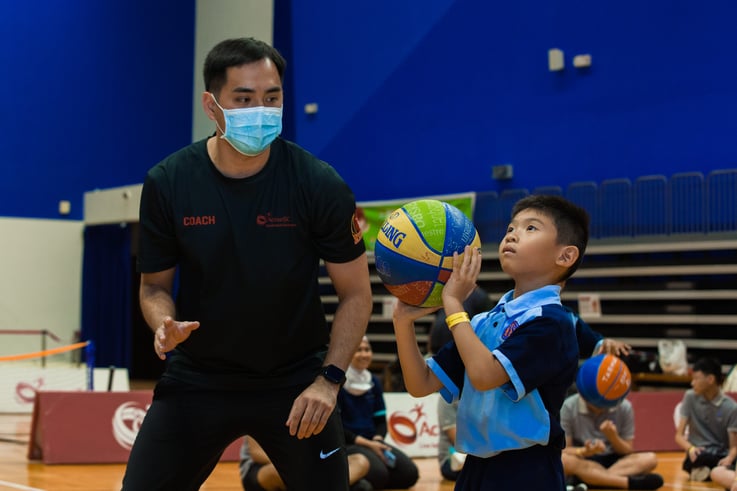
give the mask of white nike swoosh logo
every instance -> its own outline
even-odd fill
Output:
[[[321,450],[319,456],[321,460],[323,460],[329,457],[335,453],[339,450],[339,447],[338,447],[326,453]]]

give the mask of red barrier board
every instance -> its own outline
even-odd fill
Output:
[[[126,463],[129,453],[152,398],[152,391],[145,390],[125,392],[45,391],[39,391],[35,396],[28,453],[29,460],[40,460],[46,464]],[[238,461],[241,438],[229,445],[220,461]]]
[[[635,428],[634,451],[683,451],[675,442],[676,428],[674,418],[674,411],[676,406],[683,398],[685,390],[667,390],[663,391],[631,391],[627,398],[632,404],[635,417]]]

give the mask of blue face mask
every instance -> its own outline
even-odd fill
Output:
[[[225,123],[225,131],[218,126],[222,133],[221,138],[225,139],[236,151],[247,156],[256,156],[264,151],[282,131],[282,108],[258,106],[249,108],[229,109],[222,108],[211,94],[215,102],[223,112]]]

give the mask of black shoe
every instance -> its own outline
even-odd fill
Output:
[[[664,481],[661,475],[654,473],[649,474],[633,476],[628,477],[628,489],[633,490],[654,490],[663,487]]]
[[[373,491],[374,489],[370,482],[364,479],[361,479],[355,483],[350,487],[350,491]]]

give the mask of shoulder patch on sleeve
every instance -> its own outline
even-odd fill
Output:
[[[366,221],[363,212],[362,208],[356,208],[352,217],[351,224],[351,233],[355,244],[358,244],[362,240],[363,236],[363,230],[366,224]]]

